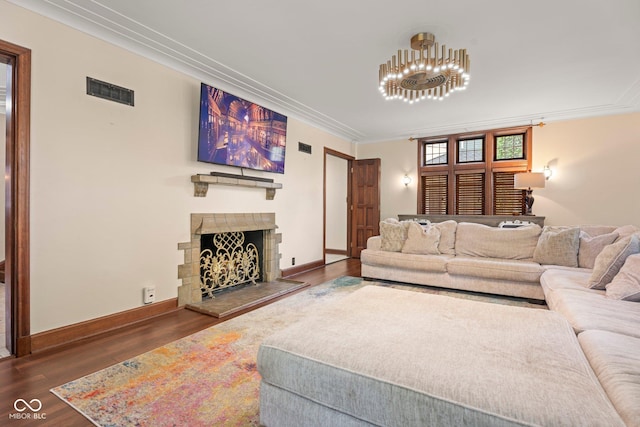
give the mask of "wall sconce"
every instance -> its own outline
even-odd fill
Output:
[[[543,173],[544,173],[545,180],[549,180],[549,179],[553,174],[553,172],[548,165],[545,165],[543,169]]]
[[[405,175],[402,179],[402,183],[407,187],[412,181],[411,177],[405,174]]]

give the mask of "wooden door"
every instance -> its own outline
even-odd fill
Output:
[[[351,222],[352,220],[351,235],[351,256],[359,259],[361,250],[366,248],[367,239],[372,236],[379,234],[380,209],[380,190],[379,186],[380,178],[380,171],[381,159],[364,159],[352,161],[352,189]]]

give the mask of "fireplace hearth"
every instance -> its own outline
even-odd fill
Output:
[[[206,214],[193,213],[191,217],[191,242],[178,243],[178,249],[184,251],[184,264],[178,265],[178,277],[183,283],[178,288],[178,306],[203,302],[203,297],[214,297],[217,291],[246,283],[273,282],[281,277],[279,266],[280,255],[278,246],[281,241],[281,234],[276,233],[275,213]]]

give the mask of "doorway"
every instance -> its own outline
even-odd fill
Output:
[[[356,158],[325,147],[324,152],[324,236],[323,251],[325,264],[336,262],[350,257],[350,197],[350,176],[351,162]]]
[[[0,63],[4,65],[6,70],[6,108],[4,116],[6,149],[4,198],[5,210],[5,262],[4,266],[5,290],[4,318],[5,343],[9,353],[18,356],[23,356],[31,353],[29,287],[30,262],[29,213],[30,115],[31,63],[31,50],[0,39]]]
[[[0,245],[0,358],[10,356],[11,354],[7,345],[7,336],[6,331],[10,329],[11,316],[5,316],[6,312],[6,294],[4,273],[5,255],[5,245]],[[6,103],[7,73],[7,65],[0,61],[0,164],[6,165]],[[5,210],[5,187],[3,184],[0,188],[0,204],[3,213]],[[0,241],[5,242],[5,222],[0,220]]]

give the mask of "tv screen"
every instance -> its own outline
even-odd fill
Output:
[[[284,173],[287,117],[271,110],[202,83],[201,88],[198,147],[198,161],[278,173]]]

